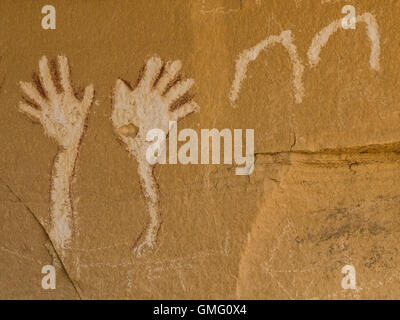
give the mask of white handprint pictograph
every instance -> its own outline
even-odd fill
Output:
[[[20,82],[20,86],[26,96],[24,100],[19,103],[19,110],[33,119],[41,123],[46,135],[54,139],[58,146],[58,151],[53,164],[50,196],[51,200],[50,207],[51,227],[50,236],[56,248],[62,255],[71,240],[72,234],[72,223],[71,182],[78,153],[81,139],[84,133],[86,119],[94,96],[94,89],[92,84],[85,88],[82,101],[75,96],[71,83],[68,61],[65,56],[58,56],[58,75],[59,81],[55,80],[46,57],[42,56],[39,62],[39,82],[37,86],[27,82]]]
[[[186,95],[194,83],[193,79],[180,80],[178,75],[182,65],[179,60],[165,63],[158,57],[151,57],[146,63],[143,75],[136,88],[132,89],[127,83],[120,79],[117,80],[113,96],[113,110],[111,119],[118,137],[125,143],[130,154],[137,160],[141,186],[145,198],[150,220],[146,228],[135,244],[134,251],[138,257],[144,255],[147,250],[154,247],[161,222],[161,217],[159,207],[159,189],[153,173],[154,165],[149,163],[146,158],[146,152],[151,143],[146,140],[146,135],[149,130],[157,128],[168,134],[170,121],[177,121],[191,113],[199,110],[199,105]],[[171,108],[175,105],[179,105],[175,108]]]

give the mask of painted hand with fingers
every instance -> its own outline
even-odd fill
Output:
[[[20,82],[21,87],[27,97],[29,102],[20,102],[19,107],[21,111],[42,124],[47,135],[55,139],[59,147],[66,149],[75,148],[78,144],[83,132],[84,126],[88,111],[93,99],[94,91],[93,86],[89,85],[85,90],[82,101],[76,98],[70,80],[70,73],[67,58],[64,56],[58,56],[58,70],[62,92],[58,93],[56,84],[53,80],[49,64],[46,57],[40,58],[39,67],[40,72],[39,76],[41,91],[31,83],[25,82]]]
[[[75,96],[71,83],[69,66],[66,56],[58,56],[58,70],[52,70],[46,57],[42,57],[39,62],[39,82],[37,86],[27,82],[19,82],[26,98],[19,103],[19,110],[41,124],[44,128],[45,134],[54,139],[59,147],[54,162],[52,173],[50,213],[51,221],[51,227],[50,236],[59,254],[63,255],[64,250],[72,239],[72,206],[70,196],[71,180],[78,154],[80,141],[83,135],[88,112],[94,98],[94,90],[92,84],[85,88],[82,101]],[[58,73],[58,77],[53,76]]]
[[[138,160],[138,172],[140,177],[142,190],[144,194],[148,211],[150,216],[150,220],[147,227],[137,241],[134,249],[137,256],[141,256],[149,249],[154,247],[161,222],[158,199],[159,195],[158,186],[153,174],[154,165],[150,164],[146,158],[146,152],[152,142],[146,141],[147,132],[152,129],[161,129],[168,135],[170,121],[177,121],[191,113],[199,110],[199,106],[188,97],[188,92],[194,83],[193,79],[180,80],[178,76],[182,63],[178,60],[164,64],[160,58],[152,57],[146,63],[143,75],[136,88],[132,89],[129,85],[122,80],[118,79],[114,88],[112,122],[118,136],[126,145],[128,151]]]

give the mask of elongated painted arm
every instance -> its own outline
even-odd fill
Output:
[[[51,200],[50,207],[50,214],[52,227],[51,230],[51,237],[62,252],[67,246],[72,236],[72,216],[71,185],[72,177],[77,156],[77,148],[72,148],[70,149],[60,149],[57,154],[54,163],[52,171],[52,177],[50,195]]]

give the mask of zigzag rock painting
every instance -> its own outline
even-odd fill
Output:
[[[214,300],[271,299],[400,299],[400,263],[398,244],[400,240],[400,156],[399,23],[400,5],[399,1],[303,0],[224,0],[162,1],[158,0],[22,1],[0,1],[0,150],[0,299],[45,299]],[[148,316],[187,317],[216,309],[170,307],[154,303]],[[237,302],[231,311],[249,316],[251,304]]]

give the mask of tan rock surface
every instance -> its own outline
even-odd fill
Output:
[[[333,1],[295,0],[291,1],[225,0],[171,1],[167,0],[67,2],[53,1],[57,11],[57,29],[46,31],[41,28],[41,3],[9,0],[0,2],[0,20],[9,27],[0,28],[1,68],[0,148],[0,298],[131,298],[282,298],[400,298],[398,249],[399,231],[399,152],[400,132],[398,39],[400,6],[397,1]],[[201,111],[180,121],[179,128],[203,129],[250,128],[255,130],[256,170],[249,176],[235,176],[234,165],[157,165],[154,172],[160,191],[159,204],[163,219],[154,253],[138,259],[131,249],[148,222],[145,202],[140,188],[137,164],[118,143],[110,118],[112,110],[111,91],[118,77],[134,83],[144,62],[155,53],[165,61],[181,59],[184,78],[195,79],[193,92]],[[18,86],[19,81],[30,81],[41,56],[56,58],[60,53],[68,57],[74,85],[83,87],[93,82],[95,90],[94,104],[89,113],[86,133],[82,141],[73,179],[71,196],[74,210],[74,234],[70,248],[60,262],[49,241],[50,224],[49,215],[51,169],[57,150],[55,143],[44,135],[40,125],[34,124],[16,110],[22,94]],[[346,4],[354,4],[358,15],[369,11],[378,22],[380,39],[380,71],[370,68],[370,44],[364,23],[357,24],[356,30],[338,30],[321,51],[319,64],[310,69],[307,52],[315,35],[330,23],[342,17],[341,8]],[[229,99],[237,58],[241,52],[284,30],[291,30],[303,69],[304,98],[298,104],[293,94],[293,71],[289,55],[280,44],[269,47],[250,63],[234,109]],[[57,290],[41,289],[41,267],[53,263],[57,273]],[[343,290],[341,268],[347,264],[355,265],[358,290]]]

